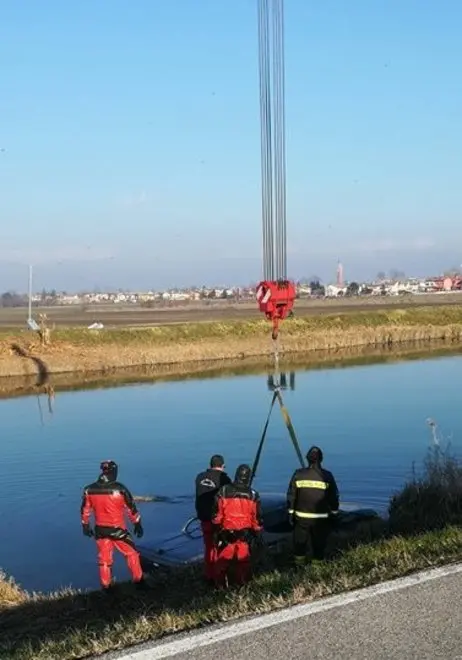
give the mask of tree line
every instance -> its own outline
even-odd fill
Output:
[[[23,307],[28,305],[28,296],[25,294],[20,294],[13,291],[8,291],[1,294],[0,299],[0,307],[4,308]],[[58,300],[58,296],[56,290],[47,291],[44,289],[41,294],[40,299],[40,304],[54,305]],[[37,302],[32,302],[34,306],[38,304]]]

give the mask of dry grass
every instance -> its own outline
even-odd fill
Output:
[[[115,343],[118,345],[143,344],[165,345],[197,342],[202,340],[264,337],[268,336],[269,323],[263,319],[249,320],[239,321],[216,321],[195,323],[191,322],[147,327],[106,329],[102,331],[94,331],[83,328],[59,328],[53,332],[54,341],[85,345],[103,345]],[[284,336],[306,336],[318,331],[345,331],[356,329],[361,331],[384,326],[395,328],[457,325],[462,323],[462,305],[434,306],[382,310],[377,308],[358,312],[343,311],[338,313],[319,316],[307,315],[300,317],[295,316],[284,321]],[[20,331],[13,334],[25,334]]]
[[[229,378],[250,375],[259,375],[266,376],[272,367],[272,360],[256,356],[237,360],[195,362],[137,366],[133,367],[108,369],[104,371],[78,372],[70,372],[50,374],[49,381],[54,387],[55,392],[120,387],[133,384],[212,378]],[[442,341],[435,341],[430,344],[426,342],[413,342],[390,346],[359,346],[331,351],[312,351],[305,354],[289,354],[280,362],[281,370],[287,372],[324,368],[343,368],[355,366],[450,356],[460,354],[462,344]],[[0,398],[38,394],[37,378],[34,374],[26,376],[12,376],[0,378]]]
[[[165,365],[207,362],[221,363],[225,361],[261,357],[269,359],[273,350],[268,322],[262,320],[201,323],[190,323],[131,329],[110,329],[101,331],[73,328],[59,329],[54,332],[51,347],[42,347],[36,337],[24,331],[0,334],[0,376],[15,376],[34,375],[37,369],[36,357],[42,362],[49,374],[107,372],[119,368],[133,368],[139,366],[155,369]],[[283,354],[304,354],[322,351],[333,352],[359,347],[386,348],[412,342],[423,343],[444,342],[451,345],[462,341],[462,306],[431,307],[385,310],[375,310],[293,318],[285,321],[281,334],[281,349]],[[30,354],[30,359],[17,356],[12,347],[16,342]]]
[[[13,606],[20,605],[28,600],[28,594],[19,587],[12,578],[8,577],[5,573],[0,570],[0,610]]]

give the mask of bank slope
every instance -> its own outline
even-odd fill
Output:
[[[268,321],[243,321],[188,323],[139,328],[91,330],[76,328],[62,328],[51,332],[50,345],[42,345],[39,337],[26,331],[0,334],[0,376],[36,375],[43,379],[51,374],[105,372],[116,369],[138,367],[156,367],[168,365],[232,360],[258,357],[269,358],[273,350]],[[448,306],[338,313],[287,319],[283,324],[280,337],[282,354],[309,354],[360,347],[390,347],[412,342],[430,345],[434,342],[457,344],[462,340],[462,306]]]
[[[82,658],[146,641],[158,639],[175,632],[191,630],[213,623],[230,621],[246,615],[270,612],[279,608],[312,601],[321,597],[375,584],[420,570],[462,560],[462,530],[455,526],[442,530],[409,538],[395,537],[352,548],[335,560],[297,571],[286,568],[257,576],[250,585],[238,591],[216,593],[205,590],[196,572],[179,575],[166,583],[159,582],[151,594],[141,594],[128,585],[121,585],[112,600],[98,592],[86,594],[68,592],[49,597],[16,593],[16,603],[4,603],[0,615],[1,638],[0,657],[12,660],[66,660]]]

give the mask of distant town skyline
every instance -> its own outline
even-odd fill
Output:
[[[140,305],[146,308],[151,308],[174,305],[231,301],[234,303],[256,301],[257,283],[250,283],[245,286],[235,286],[187,287],[163,290],[156,289],[140,290],[102,290],[70,292],[55,289],[32,292],[31,296],[22,292],[0,292],[0,307],[5,308],[32,306],[58,306],[73,307],[100,304],[122,306]],[[341,277],[341,265],[339,265],[336,282],[321,282],[318,277],[306,278],[296,282],[297,298],[323,297],[332,298],[357,296],[364,297],[434,294],[462,292],[462,269],[455,269],[439,277],[429,276],[420,278],[408,276],[403,272],[392,271],[388,274],[381,272],[374,280],[344,282]]]

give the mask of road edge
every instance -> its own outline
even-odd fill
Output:
[[[429,569],[367,587],[293,606],[265,614],[251,617],[246,617],[236,622],[213,625],[204,629],[170,635],[162,640],[157,640],[141,644],[122,651],[110,652],[98,658],[125,660],[162,660],[194,649],[203,648],[225,640],[256,632],[270,627],[372,598],[394,591],[398,591],[462,572],[462,561],[440,567]]]

